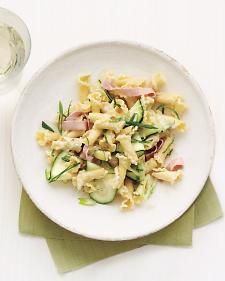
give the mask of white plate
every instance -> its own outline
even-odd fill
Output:
[[[213,124],[210,110],[200,89],[183,67],[173,59],[161,52],[152,48],[136,44],[123,42],[105,42],[80,47],[63,54],[38,72],[27,86],[20,100],[14,117],[12,129],[12,147],[16,168],[25,189],[32,200],[41,211],[52,220],[61,226],[73,232],[92,238],[104,240],[125,240],[140,237],[158,231],[174,221],[188,209],[200,192],[209,174],[214,152],[214,135]],[[42,120],[51,120],[56,113],[58,101],[62,100],[67,105],[71,99],[76,99],[75,80],[80,73],[93,73],[96,77],[104,70],[112,70],[119,73],[150,77],[152,73],[160,71],[168,78],[168,90],[182,95],[190,108],[184,119],[188,125],[187,133],[178,135],[175,146],[176,153],[184,157],[185,165],[183,180],[174,186],[158,183],[155,193],[146,203],[129,212],[122,212],[117,205],[97,205],[93,207],[87,207],[78,204],[77,193],[72,187],[60,183],[58,187],[47,183],[44,176],[46,161],[43,150],[38,146],[35,140],[35,133],[40,127]]]

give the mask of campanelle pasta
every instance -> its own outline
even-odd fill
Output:
[[[79,203],[90,206],[95,203],[108,204],[116,198],[120,199],[122,209],[131,209],[136,205],[141,204],[149,198],[154,191],[157,181],[163,181],[173,185],[182,178],[183,161],[172,157],[173,151],[176,146],[176,134],[186,130],[186,124],[181,118],[187,107],[181,96],[174,93],[166,93],[163,89],[167,79],[160,73],[153,74],[151,79],[147,79],[125,75],[116,75],[112,73],[104,73],[94,84],[91,80],[91,75],[83,75],[78,78],[79,102],[71,103],[65,108],[60,101],[55,122],[49,123],[42,121],[42,129],[36,133],[36,137],[38,144],[46,149],[46,153],[48,160],[48,166],[45,172],[46,178],[50,184],[57,181],[70,182],[78,192],[82,192],[87,195]]]

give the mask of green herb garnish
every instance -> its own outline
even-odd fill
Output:
[[[174,141],[174,139],[173,139],[162,153],[165,153],[169,150],[172,145]]]
[[[136,126],[140,128],[156,129],[159,129],[156,127],[148,124],[142,123],[141,123],[134,121],[128,120],[124,122],[127,124],[125,125],[131,126],[129,125],[134,126]]]
[[[66,117],[68,117],[70,114],[70,110],[72,103],[72,101],[70,101],[67,111]]]
[[[54,131],[46,122],[42,121],[42,128],[46,129],[52,132],[54,132]]]
[[[173,148],[172,148],[167,155],[168,156],[170,156],[173,151]]]
[[[114,97],[110,94],[108,90],[105,90],[105,92],[108,98],[110,103],[114,100]]]
[[[61,159],[66,162],[69,162],[71,157],[71,155],[67,154],[68,155],[64,155]]]
[[[121,108],[121,105],[116,102],[116,98],[114,96],[113,99],[115,108],[116,106],[120,108]]]
[[[114,102],[114,107],[115,107],[118,106],[116,107],[121,107],[121,105],[117,103],[116,99],[113,95],[112,96],[108,90],[104,90],[104,91],[108,98],[110,103]]]
[[[53,159],[56,155],[57,154],[55,150],[53,149],[51,152],[51,156]]]
[[[64,117],[63,110],[63,106],[61,101],[59,101],[58,110],[59,110],[58,113],[58,129],[60,134],[62,134],[62,124]]]
[[[115,106],[120,107],[122,106],[116,102],[116,98],[112,95],[110,93],[108,90],[104,89],[104,91],[108,98],[110,103],[114,102],[114,107],[117,107]],[[101,85],[101,80],[99,80],[98,81]]]

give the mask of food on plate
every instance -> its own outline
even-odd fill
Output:
[[[155,188],[157,181],[162,181],[173,184],[182,178],[183,160],[179,157],[172,157],[176,133],[185,132],[186,124],[181,118],[187,107],[181,96],[163,91],[166,80],[162,74],[158,73],[153,75],[151,79],[146,79],[110,73],[104,73],[95,83],[91,82],[91,75],[81,75],[78,80],[79,92],[79,102],[72,102],[65,108],[60,100],[55,122],[42,121],[42,129],[37,132],[36,137],[38,143],[45,149],[48,161],[48,166],[45,171],[46,179],[50,184],[57,181],[70,182],[79,191],[83,192],[87,196],[79,198],[80,204],[91,206],[97,203],[107,204],[118,198],[121,202],[121,209],[129,209],[142,203],[150,197]]]

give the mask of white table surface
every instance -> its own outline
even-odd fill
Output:
[[[41,0],[37,1],[23,0],[0,0],[0,6],[10,9],[22,17],[30,29],[32,40],[32,53],[21,80],[14,91],[4,96],[0,96],[0,154],[2,155],[0,163],[0,281],[10,281],[91,280],[143,280],[190,281],[225,280],[225,220],[222,219],[208,226],[194,231],[193,246],[188,248],[148,246],[101,261],[74,272],[63,274],[58,274],[44,239],[24,236],[18,233],[18,215],[21,187],[13,166],[10,148],[10,123],[16,102],[23,87],[35,71],[44,63],[68,48],[87,42],[108,39],[123,39],[144,42],[162,50],[175,57],[186,66],[199,82],[207,97],[211,107],[215,121],[217,139],[216,154],[211,176],[225,210],[225,201],[224,171],[225,163],[225,122],[224,118],[225,108],[225,0],[169,0],[89,0]]]

